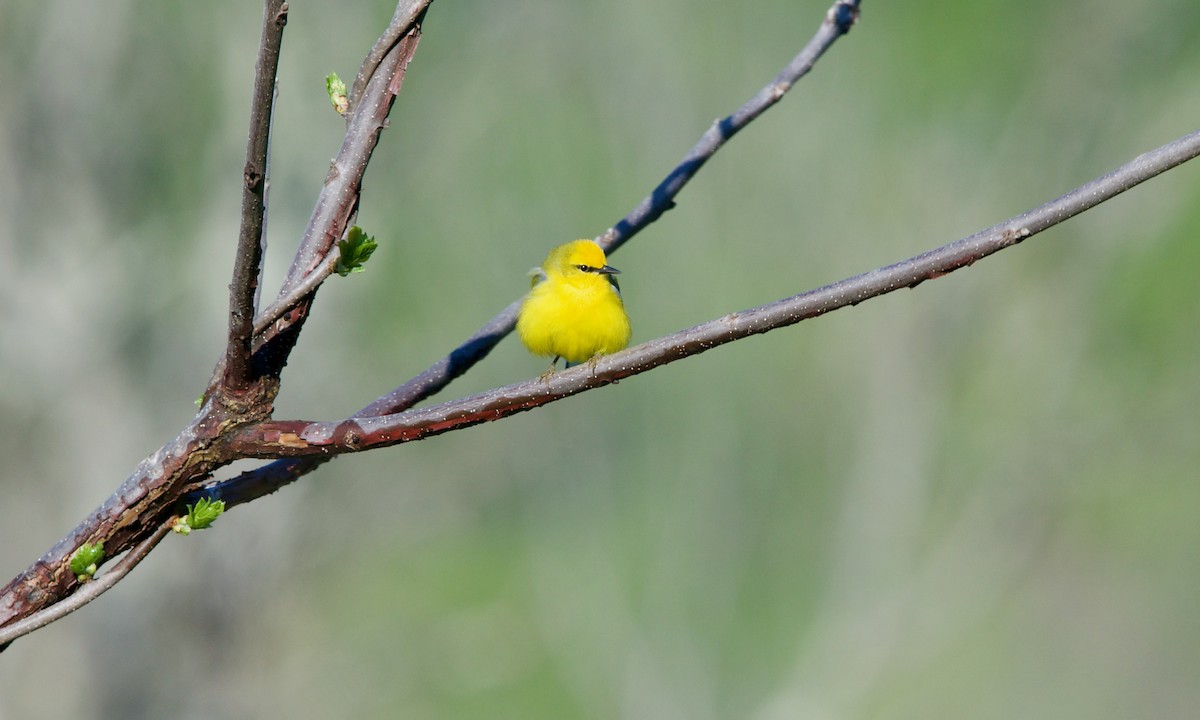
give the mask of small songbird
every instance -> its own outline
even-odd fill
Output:
[[[620,271],[608,265],[603,251],[593,240],[581,239],[558,246],[550,251],[541,267],[531,271],[533,287],[520,308],[516,329],[520,339],[533,355],[553,357],[551,372],[561,356],[568,367],[602,355],[619,351],[628,345],[631,329],[615,276]]]

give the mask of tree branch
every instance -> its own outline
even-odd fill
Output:
[[[275,84],[283,32],[287,20],[288,4],[282,0],[266,0],[251,106],[249,134],[243,178],[242,215],[230,292],[229,329],[225,361],[224,384],[237,392],[250,386],[256,376],[251,367],[251,349],[255,300],[262,261],[262,240],[265,210],[265,183]]]
[[[860,9],[860,0],[839,0],[827,11],[825,19],[814,36],[795,58],[770,82],[753,97],[728,116],[714,122],[666,178],[624,218],[595,239],[608,252],[614,252],[641,230],[675,206],[674,199],[682,189],[713,155],[734,135],[779,101],[796,82],[806,75],[835,41],[850,30],[857,21]]]
[[[269,421],[244,426],[226,438],[230,450],[240,457],[288,457],[325,456],[389,446],[495,420],[620,380],[752,335],[764,333],[948,274],[1054,226],[1200,154],[1200,130],[1138,157],[1109,173],[1043,205],[967,237],[894,264],[765,305],[742,311],[642,344],[565,371],[428,408],[375,417],[355,417],[335,422]]]

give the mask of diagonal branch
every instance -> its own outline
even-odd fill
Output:
[[[251,364],[251,348],[256,295],[262,260],[262,240],[264,225],[267,163],[275,84],[283,32],[287,20],[288,4],[282,0],[266,0],[251,106],[250,126],[243,180],[242,215],[230,292],[229,331],[225,360],[224,383],[233,390],[242,390],[250,386],[255,377]]]
[[[510,416],[590,389],[600,387],[733,341],[794,324],[953,272],[1058,224],[1200,154],[1200,130],[1138,157],[1109,173],[1043,205],[967,237],[894,264],[765,305],[732,314],[599,359],[544,379],[535,379],[432,407],[375,417],[355,417],[335,422],[270,421],[248,425],[227,437],[228,447],[240,457],[287,457],[326,456],[394,445]]]
[[[838,38],[849,32],[859,17],[860,0],[838,0],[827,12],[824,20],[817,32],[801,52],[769,83],[754,96],[730,115],[714,122],[666,178],[624,218],[595,240],[608,252],[616,251],[629,239],[675,206],[674,199],[683,188],[715,153],[734,135],[779,101],[796,82],[807,74]]]

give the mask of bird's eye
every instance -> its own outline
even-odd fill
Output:
[[[589,272],[592,268],[585,264],[578,264],[580,265],[576,265],[577,269],[584,272]]]

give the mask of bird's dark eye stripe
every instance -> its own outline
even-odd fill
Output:
[[[599,269],[584,264],[580,264],[576,266],[580,271],[587,272],[595,272]]]

